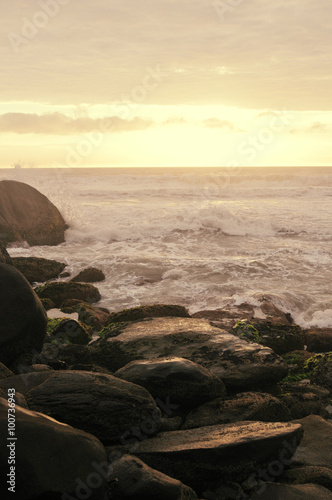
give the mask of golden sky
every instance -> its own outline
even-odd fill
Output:
[[[273,0],[94,0],[12,0],[3,3],[0,24],[1,35],[0,44],[1,66],[0,91],[0,166],[6,167],[20,160],[25,165],[46,166],[189,166],[332,165],[331,137],[332,127],[332,5],[330,0]]]

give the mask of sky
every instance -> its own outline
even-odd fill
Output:
[[[12,0],[3,2],[0,23],[0,167],[7,167],[19,163],[23,166],[48,167],[129,166],[332,166],[331,134],[332,130],[332,0],[273,0],[120,0]]]

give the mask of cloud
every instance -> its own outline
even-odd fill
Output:
[[[210,118],[205,120],[204,121],[203,123],[206,127],[211,128],[218,128],[225,129],[231,131],[235,131],[235,128],[233,124],[229,121],[225,120],[221,120],[217,118]]]
[[[110,132],[122,132],[139,130],[143,130],[153,125],[152,120],[142,119],[138,117],[129,120],[125,120],[115,116],[106,117],[101,119],[93,119],[88,117],[72,118],[60,113],[45,114],[43,115],[18,113],[7,113],[0,116],[0,132],[9,132],[19,134],[41,134],[66,135],[79,134],[99,129],[106,130]]]

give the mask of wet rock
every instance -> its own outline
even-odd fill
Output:
[[[2,363],[0,363],[0,379],[4,379],[9,377],[14,376],[14,373],[10,370]]]
[[[10,388],[14,388],[16,392],[23,394],[25,396],[33,388],[39,385],[49,378],[52,372],[44,371],[42,372],[34,372],[24,373],[3,379],[0,379],[0,386],[6,393]]]
[[[47,319],[45,311],[39,299],[36,295],[28,282],[21,273],[12,266],[5,264],[0,264],[0,361],[9,367],[13,360],[22,354],[33,352],[41,351],[46,332]]]
[[[311,373],[310,378],[311,382],[321,386],[325,387],[331,391],[332,389],[332,352],[322,354],[318,354],[308,360],[307,364],[307,368]]]
[[[8,264],[9,265],[13,265],[12,259],[11,258],[7,250],[5,245],[0,241],[0,263]]]
[[[294,421],[294,423],[299,423],[303,426],[304,434],[303,439],[293,458],[292,467],[299,466],[311,466],[326,467],[332,470],[332,456],[331,452],[332,446],[332,424],[323,419],[321,416],[311,415],[302,419]]]
[[[299,382],[290,382],[286,383],[280,384],[280,392],[278,396],[287,406],[291,414],[291,420],[300,419],[312,414],[320,415],[326,418],[328,415],[326,408],[329,404],[330,398],[330,394],[328,390],[312,384]]]
[[[251,497],[251,500],[327,500],[332,499],[332,493],[324,487],[312,484],[298,485],[287,485],[275,483],[266,483],[261,486],[258,492]]]
[[[249,388],[257,388],[270,384],[276,383],[287,375],[287,368],[283,360],[270,349],[259,345],[247,342],[218,328],[214,327],[206,320],[187,318],[159,318],[130,324],[122,328],[116,337],[106,337],[96,341],[89,345],[89,352],[92,359],[98,359],[98,363],[114,372],[133,360],[149,360],[161,357],[179,356],[190,360],[201,365],[222,379],[226,386],[233,390],[240,391]]]
[[[46,311],[57,308],[55,306],[55,305],[52,300],[45,298],[41,298],[40,300],[43,306]]]
[[[26,278],[30,283],[39,282],[44,282],[53,279],[57,278],[61,272],[66,266],[66,264],[62,263],[52,260],[42,258],[30,257],[17,257],[12,259],[14,267],[20,271]]]
[[[88,268],[83,270],[69,281],[73,282],[90,283],[103,281],[105,280],[105,276],[103,272],[102,271],[95,268]]]
[[[218,398],[194,410],[188,415],[182,429],[188,429],[205,426],[223,424],[247,420],[253,421],[276,422],[285,422],[291,420],[291,415],[286,405],[276,398],[268,394],[250,392],[237,394],[234,398],[226,399]]]
[[[0,232],[3,236],[5,242],[26,241],[30,246],[41,245],[57,245],[64,242],[64,233],[67,226],[62,216],[57,208],[42,194],[36,189],[24,183],[10,180],[2,180],[0,184]]]
[[[106,325],[109,317],[109,313],[104,310],[91,305],[86,303],[82,303],[75,309],[78,313],[78,317],[79,321],[84,323],[90,327],[93,331],[98,332],[103,329]]]
[[[97,365],[91,364],[74,364],[76,365],[72,365],[67,369],[73,370],[84,371],[88,371],[102,373],[112,375],[112,373],[108,370],[105,368],[101,367]]]
[[[193,490],[174,479],[160,472],[149,467],[143,462],[136,457],[125,455],[111,463],[110,471],[109,488],[108,494],[113,500],[138,499],[150,499],[157,498],[161,500],[197,500],[197,497]]]
[[[129,444],[125,446],[114,446],[107,449],[108,454],[119,451],[125,453],[131,447],[133,454],[142,460],[148,465],[188,485],[200,494],[206,489],[212,489],[222,485],[224,481],[243,481],[260,467],[279,457],[287,455],[288,448],[290,455],[294,452],[302,437],[302,428],[299,424],[287,423],[241,422],[234,424],[211,426],[195,429],[170,432],[164,432],[147,440]]]
[[[45,413],[54,418],[80,429],[90,432],[104,442],[118,442],[122,439],[129,439],[134,429],[138,432],[144,432],[151,435],[159,429],[160,412],[152,397],[144,388],[119,379],[110,375],[92,372],[72,371],[59,371],[53,373],[45,382],[30,390],[27,395],[27,401],[31,409]]]
[[[146,388],[154,398],[164,399],[169,396],[171,402],[180,405],[182,409],[190,407],[195,407],[207,401],[210,401],[218,397],[225,396],[226,392],[225,387],[220,379],[198,364],[183,358],[172,357],[170,358],[161,358],[153,360],[145,360],[133,361],[116,372],[114,375],[120,378],[142,386]]]
[[[100,294],[97,288],[90,284],[63,282],[50,282],[45,285],[39,286],[35,290],[40,299],[44,299],[46,298],[52,300],[56,307],[60,308],[61,304],[67,299],[76,299],[91,303],[98,302],[101,298]]]
[[[138,321],[147,318],[155,318],[171,316],[172,317],[182,317],[186,318],[190,317],[187,309],[182,306],[174,305],[170,305],[156,304],[152,305],[142,306],[124,310],[118,312],[114,312],[109,315],[108,324],[112,323],[121,322]]]
[[[327,352],[332,351],[332,328],[315,328],[313,329],[309,329],[304,332],[305,343],[307,346],[308,351],[316,353],[323,353]]]
[[[104,495],[106,487],[106,475],[100,472],[101,466],[105,471],[106,461],[105,449],[97,438],[91,435],[54,420],[46,416],[17,406],[15,411],[17,444],[16,449],[16,492],[11,496],[25,500],[39,497],[47,499],[47,493],[54,494],[53,498],[61,498],[61,494],[66,494],[76,498],[82,498],[76,495],[81,493],[79,488],[89,478],[98,476],[98,481],[93,482],[93,487],[90,488],[89,499],[94,500],[100,500]],[[0,398],[0,439],[2,446],[0,446],[0,496],[4,499],[9,498],[7,479],[8,469],[8,449],[3,442],[8,430],[8,406],[6,400]]]
[[[53,341],[61,343],[69,343],[73,344],[86,345],[90,342],[92,338],[91,334],[86,326],[82,323],[72,319],[64,318],[57,318],[49,320],[49,325],[54,324],[54,328],[51,329],[49,333],[50,341]]]
[[[329,490],[332,491],[332,470],[328,468],[324,467],[310,466],[306,466],[287,470],[283,473],[282,480],[285,482],[293,484],[304,484],[308,483],[320,485]]]

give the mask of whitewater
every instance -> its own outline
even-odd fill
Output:
[[[0,169],[0,179],[12,179],[30,184],[48,197],[59,209],[69,226],[65,236],[66,242],[56,247],[30,247],[25,243],[10,244],[10,256],[36,256],[65,262],[72,274],[91,266],[101,269],[106,274],[106,281],[97,284],[102,296],[101,305],[113,311],[144,304],[165,303],[185,305],[191,313],[204,309],[213,309],[246,302],[258,306],[265,297],[284,311],[291,313],[295,321],[302,326],[332,327],[332,302],[331,297],[332,261],[332,168],[146,168]]]

